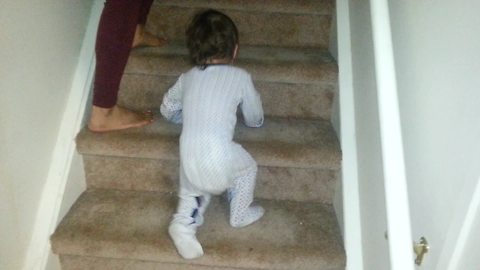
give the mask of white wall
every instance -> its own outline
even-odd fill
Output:
[[[352,63],[356,135],[358,166],[358,186],[359,186],[363,252],[363,269],[376,270],[390,269],[389,262],[388,243],[385,238],[385,232],[387,228],[385,207],[381,147],[376,89],[375,70],[372,33],[369,1],[363,1],[349,0],[351,37]]]
[[[61,1],[46,0],[42,1],[25,1],[2,1],[0,5],[0,24],[2,28],[0,42],[0,146],[0,240],[0,269],[21,269],[32,233],[40,197],[46,180],[61,121],[77,63],[91,7],[92,1],[65,0]]]
[[[448,236],[453,234],[452,220],[459,218],[459,213],[464,212],[480,174],[480,30],[479,1],[460,0],[456,1],[445,0],[429,1],[405,0],[401,1],[389,1],[392,21],[392,28],[404,142],[408,184],[410,193],[425,194],[422,198],[411,198],[412,204],[413,237],[417,239],[422,235],[439,235],[438,239],[434,237],[430,244],[437,250],[430,252],[425,262],[425,269],[445,269],[445,261],[449,256],[445,249],[451,249],[455,242],[449,242]],[[431,230],[424,231],[414,224],[428,224]],[[439,261],[438,267],[429,263]],[[475,243],[477,251],[480,247],[480,243]],[[467,270],[475,268],[460,268]]]

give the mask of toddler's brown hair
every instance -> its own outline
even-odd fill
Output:
[[[238,40],[238,30],[233,21],[226,15],[218,11],[210,9],[196,14],[193,18],[186,31],[187,47],[188,47],[191,60],[195,65],[200,66],[203,70],[208,65],[208,61],[214,59],[227,59],[232,60]]]

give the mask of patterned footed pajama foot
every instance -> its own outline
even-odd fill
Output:
[[[265,211],[263,207],[259,206],[251,206],[246,209],[245,209],[243,213],[231,213],[234,214],[230,216],[230,225],[233,227],[238,228],[245,227],[257,221],[264,215]]]
[[[196,230],[190,226],[178,223],[171,223],[169,227],[169,233],[176,247],[178,252],[183,258],[188,259],[193,259],[201,257],[204,253],[201,245],[198,241],[195,234]]]

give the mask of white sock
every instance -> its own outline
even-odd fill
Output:
[[[191,226],[178,223],[171,223],[169,227],[169,233],[176,247],[178,252],[183,258],[188,259],[194,259],[203,256],[204,253],[201,245],[198,241],[195,234],[196,232],[195,228],[191,228]]]

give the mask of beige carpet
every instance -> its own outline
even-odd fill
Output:
[[[240,266],[250,269],[310,269],[307,267],[314,265],[321,269],[333,269],[343,262],[342,248],[337,238],[338,232],[331,208],[327,205],[315,203],[307,204],[300,202],[287,201],[261,200],[260,202],[267,210],[265,217],[254,225],[241,229],[234,229],[228,225],[228,210],[222,198],[215,198],[205,217],[206,222],[199,230],[198,237],[204,248],[205,256],[194,261],[196,264],[226,267],[236,267]],[[90,190],[82,195],[72,212],[63,222],[52,239],[54,252],[95,257],[177,263],[186,263],[177,254],[167,235],[167,227],[174,210],[176,201],[175,196],[160,192],[97,190]]]
[[[331,108],[337,82],[337,66],[327,50],[333,7],[332,0],[305,0],[301,1],[281,0],[252,1],[248,0],[163,0],[154,2],[147,27],[153,32],[169,38],[173,43],[163,48],[136,49],[132,53],[122,81],[119,103],[135,109],[158,109],[164,93],[180,73],[190,68],[182,42],[185,23],[194,11],[208,7],[218,8],[230,15],[239,26],[241,45],[237,65],[246,69],[252,74],[256,87],[261,94],[266,115],[265,126],[259,129],[246,128],[239,120],[235,137],[254,157],[259,165],[256,196],[266,210],[266,215],[257,223],[242,229],[229,227],[227,205],[222,197],[216,197],[206,214],[206,223],[199,230],[198,237],[204,248],[205,256],[193,261],[183,260],[177,253],[167,233],[167,226],[175,207],[175,194],[178,183],[178,137],[182,128],[160,119],[146,128],[95,135],[84,128],[77,137],[78,151],[83,155],[88,189],[77,201],[51,237],[53,251],[60,256],[63,270],[108,270],[112,269],[131,270],[198,270],[271,269],[336,270],[345,269],[345,255],[332,203],[341,163],[341,153],[337,139],[330,123]]]

